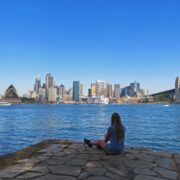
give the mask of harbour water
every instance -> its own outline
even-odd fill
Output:
[[[126,145],[148,147],[155,150],[175,152],[180,152],[180,105],[175,105],[165,106],[161,104],[147,104],[125,105],[30,105],[26,105],[16,105],[5,107],[0,107],[0,155],[2,155],[13,152],[46,139],[53,139],[59,138],[71,140],[78,140],[83,141],[83,137],[97,139],[102,139],[110,123],[111,114],[114,112],[120,113],[124,124],[126,127]]]

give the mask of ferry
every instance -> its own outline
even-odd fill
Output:
[[[12,104],[7,102],[3,100],[0,100],[0,106],[11,106]]]

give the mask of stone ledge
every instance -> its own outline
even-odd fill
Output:
[[[53,140],[47,140],[31,146],[11,154],[8,154],[0,158],[0,179],[70,179],[83,179],[81,180],[90,179],[115,179],[130,180],[157,179],[180,179],[180,166],[179,162],[180,158],[180,154],[176,154],[164,152],[155,152],[150,149],[139,147],[131,147],[127,146],[125,151],[122,155],[110,156],[105,155],[103,151],[95,148],[88,148],[81,142],[75,142],[55,139]]]

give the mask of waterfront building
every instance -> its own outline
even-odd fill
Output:
[[[68,101],[72,100],[73,96],[73,88],[69,88],[68,92],[67,90],[66,93],[66,100]]]
[[[39,91],[39,95],[43,96],[44,98],[46,94],[46,90],[44,88],[40,88]]]
[[[62,83],[59,88],[59,95],[60,99],[65,99],[65,93],[66,95],[65,88],[65,87]]]
[[[121,96],[125,97],[124,96],[128,97],[126,96],[131,96],[132,92],[131,94],[131,87],[129,86],[122,88],[121,95]]]
[[[180,103],[180,77],[178,77],[176,78],[175,87],[175,101],[179,103]]]
[[[115,99],[119,99],[120,97],[121,92],[120,85],[121,84],[114,84],[114,97]]]
[[[54,86],[54,82],[53,77],[49,72],[46,76],[46,89],[48,89]]]
[[[96,96],[96,83],[92,83],[91,86],[91,96],[94,97]]]
[[[104,96],[105,96],[105,91],[104,84],[106,84],[102,81],[98,80],[97,82],[96,80],[96,95],[97,97]]]
[[[54,87],[50,87],[48,90],[48,101],[51,102],[56,102],[57,94],[57,89]]]
[[[91,89],[88,89],[88,97],[92,97],[92,93]]]
[[[45,102],[46,100],[46,89],[44,88],[40,88],[39,91],[39,101],[41,102]]]
[[[83,84],[80,84],[79,89],[80,93],[79,91],[80,97],[81,98],[84,96],[83,91]]]
[[[37,94],[39,94],[39,90],[41,87],[41,81],[39,77],[38,77],[35,79],[34,90],[36,93]]]
[[[49,87],[50,88],[54,86],[54,82],[53,77],[49,72],[46,76],[46,97],[49,101],[48,96],[49,92],[48,94]]]
[[[132,83],[130,83],[130,96],[137,96],[137,95],[140,91],[140,83],[139,83],[135,81]]]
[[[17,91],[13,85],[11,84],[7,89],[5,92],[4,96],[4,100],[9,103],[21,103],[21,101],[18,95]]]
[[[106,94],[107,99],[108,98],[112,98],[113,96],[113,91],[112,84],[106,83],[106,92],[105,90]]]
[[[80,82],[78,81],[73,81],[73,101],[79,102],[80,98]]]
[[[35,91],[31,90],[29,90],[28,93],[28,98],[36,99],[37,95]]]

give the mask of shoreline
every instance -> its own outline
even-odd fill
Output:
[[[159,102],[143,103],[142,102],[136,103],[131,102],[127,103],[129,102],[123,103],[116,103],[102,104],[98,104],[82,103],[75,103],[67,102],[65,103],[17,103],[13,104],[13,103],[10,105],[106,105],[104,106],[111,105],[140,105],[138,104],[143,105],[180,105],[180,103],[170,102]]]
[[[122,178],[139,180],[143,179],[154,179],[159,178],[159,180],[164,179],[175,179],[180,178],[180,153],[174,153],[155,151],[148,148],[126,146],[125,152],[121,155],[113,156],[108,156],[104,154],[104,152],[95,148],[87,148],[82,142],[76,141],[71,141],[60,139],[53,139],[49,140],[46,140],[15,152],[0,157],[0,178],[25,179],[31,178],[40,179],[51,179],[55,178],[74,179],[118,179]]]

